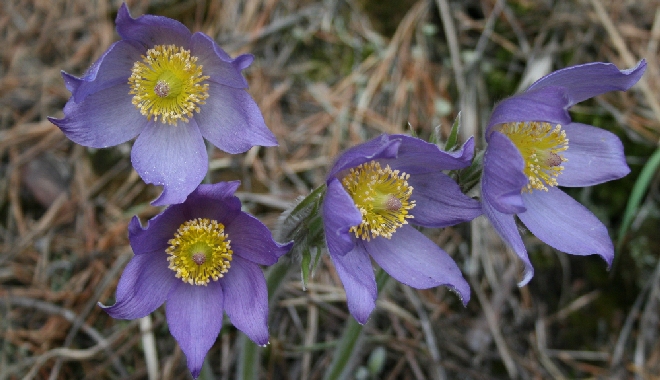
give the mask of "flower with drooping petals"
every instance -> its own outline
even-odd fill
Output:
[[[275,242],[266,226],[252,216],[241,211],[241,203],[234,193],[240,183],[236,181],[200,186],[190,194],[184,203],[172,205],[150,220],[146,228],[142,227],[138,218],[134,217],[129,226],[129,240],[135,255],[126,267],[118,283],[115,304],[104,308],[111,317],[121,319],[136,319],[147,315],[166,302],[166,316],[170,331],[187,357],[187,364],[194,377],[198,376],[205,356],[215,341],[222,326],[223,312],[226,312],[232,324],[259,345],[266,345],[269,339],[267,323],[268,311],[268,291],[260,265],[272,265],[289,250],[290,244],[282,245]]]
[[[621,71],[610,63],[591,63],[558,70],[540,79],[524,92],[503,100],[494,109],[485,133],[488,144],[484,157],[484,166],[482,178],[482,201],[484,212],[498,233],[523,261],[525,268],[520,287],[529,282],[534,273],[514,218],[515,214],[535,236],[557,250],[574,255],[599,254],[610,266],[614,255],[613,246],[605,226],[586,208],[562,191],[556,186],[577,187],[589,186],[620,178],[629,173],[620,140],[613,133],[588,125],[572,122],[567,110],[576,103],[609,91],[629,89],[642,77],[647,63],[642,60],[635,68]]]
[[[253,62],[253,55],[241,55],[233,59],[208,36],[199,32],[193,34],[180,22],[161,16],[145,15],[133,20],[127,7],[124,3],[119,9],[116,20],[117,31],[122,39],[114,44],[91,66],[83,77],[78,78],[63,72],[64,83],[72,95],[64,108],[64,119],[48,118],[73,141],[84,146],[99,148],[117,145],[138,136],[131,153],[133,166],[145,182],[164,186],[162,194],[153,204],[162,205],[181,203],[200,184],[208,170],[208,160],[204,137],[220,149],[229,153],[242,153],[256,145],[277,146],[275,136],[268,130],[258,107],[246,90],[247,82],[240,72]]]
[[[337,159],[327,178],[327,189],[321,208],[328,251],[345,289],[349,310],[358,322],[364,324],[375,307],[377,289],[370,257],[386,272],[400,282],[415,288],[423,289],[444,285],[454,289],[465,305],[469,300],[470,294],[469,287],[456,264],[449,255],[411,225],[426,227],[445,227],[470,220],[481,214],[479,203],[463,194],[457,184],[441,171],[464,168],[470,164],[474,148],[474,139],[470,139],[456,152],[444,152],[435,145],[405,135],[383,135],[346,151]]]

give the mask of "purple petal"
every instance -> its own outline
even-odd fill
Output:
[[[393,235],[391,239],[378,237],[364,243],[365,248],[371,256],[387,273],[400,282],[418,289],[425,289],[442,285],[447,286],[454,290],[459,296],[465,306],[470,298],[470,289],[468,283],[463,277],[460,270],[452,258],[424,235],[410,226],[402,226]]]
[[[169,240],[173,238],[177,230],[184,222],[188,220],[182,213],[182,207],[176,207],[172,206],[165,210],[165,211],[149,220],[146,228],[142,227],[138,217],[134,215],[128,227],[130,243],[135,255],[162,253],[167,249]]]
[[[191,34],[188,28],[178,21],[163,16],[147,15],[140,16],[136,19],[132,18],[125,3],[119,8],[116,20],[116,29],[121,38],[125,40],[132,40],[138,42],[143,45],[147,50],[157,45],[176,45],[184,48],[189,49]]]
[[[209,82],[209,97],[204,105],[200,106],[201,111],[194,116],[204,137],[221,150],[233,154],[245,152],[253,146],[277,146],[277,141],[275,137],[265,124],[262,114],[257,105],[251,97],[245,90],[233,88]]]
[[[145,182],[164,186],[163,192],[159,198],[152,202],[152,205],[164,205],[181,203],[200,183],[206,174],[208,162],[205,143],[193,118],[188,123],[180,122],[175,126],[158,122],[149,122],[134,144],[131,155],[133,166],[140,176]]]
[[[527,252],[519,232],[513,215],[501,213],[495,209],[485,200],[482,204],[485,214],[494,228],[507,245],[514,251],[523,262],[524,268],[523,278],[517,285],[521,287],[525,285],[530,281],[534,274],[534,269],[528,257]]]
[[[187,365],[194,378],[198,377],[205,357],[216,340],[222,326],[223,310],[223,290],[218,282],[212,282],[205,286],[190,285],[179,280],[180,284],[171,291],[166,302],[166,316],[170,332],[178,342],[187,359]]]
[[[617,90],[623,91],[627,90],[639,81],[646,68],[646,60],[641,60],[634,68],[623,70],[619,70],[614,64],[597,62],[574,66],[562,69],[554,72],[540,79],[530,86],[529,90],[536,90],[552,86],[564,87],[570,100],[569,106],[604,93]]]
[[[194,194],[203,197],[214,199],[229,199],[227,198],[237,199],[234,194],[242,182],[236,180],[235,181],[221,182],[213,184],[202,184],[195,190]]]
[[[564,127],[569,141],[568,148],[562,155],[569,160],[563,164],[564,169],[557,179],[559,186],[576,187],[589,186],[624,177],[631,171],[626,162],[622,143],[617,136],[605,130],[588,125],[576,123],[572,123]]]
[[[229,270],[219,281],[223,289],[225,310],[233,325],[245,334],[258,345],[265,345],[269,342],[268,323],[268,291],[263,273],[259,266],[238,256],[234,256]]]
[[[377,292],[377,288],[371,260],[361,244],[357,244],[353,250],[342,256],[329,251],[333,263],[345,289],[348,307],[351,314],[360,324],[366,323],[369,316],[376,306]]]
[[[254,60],[254,56],[251,54],[243,54],[233,59],[233,63],[236,68],[241,71],[245,69],[251,65]],[[224,50],[220,49],[219,51],[224,53]],[[229,57],[228,54],[227,57]]]
[[[338,179],[332,179],[328,185],[322,207],[323,219],[326,244],[330,253],[338,256],[342,256],[354,249],[355,243],[355,239],[353,233],[348,231],[351,227],[359,225],[362,220],[362,215],[355,205],[353,200],[343,187]]]
[[[480,203],[462,193],[459,186],[448,176],[440,172],[417,174],[410,177],[407,182],[414,188],[411,198],[417,205],[410,211],[414,218],[408,220],[409,223],[426,227],[442,228],[471,220],[482,214]]]
[[[338,157],[328,175],[327,178],[333,178],[341,171],[355,167],[372,160],[392,158],[396,157],[399,147],[402,142],[402,138],[393,138],[389,135],[384,134],[367,142],[355,146],[347,150]]]
[[[381,160],[381,167],[385,164],[389,164],[391,168],[396,169],[411,175],[422,173],[431,173],[443,170],[452,170],[461,169],[469,166],[472,160],[474,152],[474,138],[470,137],[459,150],[449,152],[443,151],[437,145],[426,142],[417,138],[401,135],[392,135],[391,138],[400,138],[402,141],[395,158]]]
[[[556,187],[550,187],[547,192],[543,191],[535,191],[529,194],[523,194],[523,198],[527,207],[527,212],[517,215],[528,229],[538,238],[554,248],[565,253],[577,255],[585,255],[598,254],[607,262],[608,266],[611,265],[614,255],[613,245],[606,227],[585,207]]]
[[[525,211],[525,206],[521,197],[521,190],[527,184],[528,180],[523,172],[524,162],[522,157],[519,151],[513,143],[504,135],[499,132],[494,131],[491,136],[489,144],[486,149],[483,162],[482,189],[482,195],[484,199],[499,211],[508,214],[513,214]]]
[[[214,184],[201,184],[190,194],[183,205],[188,219],[199,218],[206,218],[220,222],[227,228],[241,212],[241,202],[234,194],[236,190],[240,185],[240,181],[232,181],[230,182],[221,182]]]
[[[275,242],[269,229],[256,218],[246,213],[242,212],[225,228],[231,242],[231,247],[234,252],[234,254],[252,262],[263,265],[271,265],[276,263],[279,257],[287,253],[291,247],[292,243],[286,244],[279,244]]]
[[[90,67],[82,78],[76,78],[66,73],[62,74],[68,89],[72,92],[73,99],[76,103],[80,103],[89,95],[114,86],[122,84],[127,84],[134,63],[141,60],[141,55],[145,53],[129,42],[123,41],[119,41],[115,43]],[[132,98],[126,91],[125,96]]]
[[[517,122],[534,121],[539,121],[565,125],[571,122],[567,109],[571,105],[565,87],[549,86],[537,89],[531,90],[508,98],[497,104],[494,108],[486,130],[486,140],[490,143],[491,132],[492,128],[500,124]]]
[[[100,305],[111,317],[119,319],[132,319],[141,318],[151,313],[165,301],[169,292],[180,280],[175,277],[175,273],[168,268],[167,254],[163,251],[159,253],[135,255],[125,268],[118,283],[116,295],[116,303],[111,306]]]
[[[77,89],[83,82],[83,80],[82,79],[67,73],[61,70],[61,74],[63,78],[65,85],[66,89],[73,94]],[[94,70],[94,65],[87,70]]]
[[[245,63],[246,59],[249,59],[250,55],[244,55],[240,56],[235,59],[231,59],[228,54],[221,49],[211,38],[204,34],[200,33],[196,33],[192,35],[191,46],[191,54],[198,58],[198,64],[203,65],[203,75],[211,76],[209,80],[221,85],[244,89],[248,87],[247,82],[241,73],[241,68]]]
[[[131,102],[132,97],[128,94],[129,90],[128,84],[121,84],[100,91],[88,96],[80,103],[75,103],[72,97],[64,107],[64,119],[48,118],[51,122],[59,127],[67,137],[76,143],[87,147],[102,148],[117,145],[132,139],[142,131],[147,123],[147,119],[139,112]]]

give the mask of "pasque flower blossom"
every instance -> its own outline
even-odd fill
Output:
[[[520,287],[529,282],[534,272],[514,219],[515,214],[535,236],[557,250],[574,255],[598,254],[610,265],[613,259],[613,246],[605,226],[586,208],[562,191],[556,186],[575,187],[590,186],[622,177],[629,173],[620,140],[613,133],[588,125],[572,122],[567,110],[577,103],[603,93],[616,90],[627,90],[641,78],[647,65],[642,60],[635,68],[621,71],[609,63],[592,63],[570,67],[549,74],[533,84],[524,92],[506,99],[495,106],[485,133],[488,144],[484,157],[484,166],[482,178],[482,200],[484,212],[498,233],[523,261],[525,268]]]
[[[336,161],[327,178],[327,188],[321,209],[328,251],[345,289],[349,310],[358,322],[365,323],[375,307],[377,289],[370,257],[384,270],[401,283],[420,289],[445,285],[453,289],[465,304],[469,300],[470,290],[457,265],[448,254],[411,225],[427,227],[445,227],[470,220],[482,213],[479,203],[463,194],[457,184],[441,171],[464,168],[470,164],[474,147],[473,139],[468,140],[460,150],[451,153],[440,150],[437,146],[412,137],[400,135],[384,135],[347,150]]]
[[[240,72],[253,62],[253,55],[241,55],[233,59],[208,36],[201,33],[191,33],[182,23],[165,17],[146,15],[133,19],[124,3],[117,13],[116,27],[121,40],[115,43],[79,78],[63,72],[64,83],[72,95],[64,108],[64,119],[50,118],[72,141],[85,146],[99,148],[117,145],[138,136],[131,153],[133,166],[145,182],[164,186],[163,192],[153,205],[179,204],[199,185],[207,172],[208,160],[204,138],[220,149],[231,154],[245,152],[254,145],[269,146],[277,145],[275,137],[266,126],[259,108],[247,92],[247,82]]]
[[[260,265],[272,265],[290,248],[290,244],[281,245],[275,242],[266,226],[250,215],[241,211],[241,203],[234,193],[240,182],[236,181],[200,186],[190,194],[185,202],[171,206],[150,220],[146,228],[142,227],[138,218],[134,217],[129,226],[129,240],[135,255],[124,270],[118,284],[115,305],[103,307],[110,316],[120,319],[136,319],[147,315],[166,302],[166,316],[170,331],[187,357],[188,366],[194,377],[198,376],[205,356],[215,341],[222,325],[223,312],[226,312],[232,324],[259,345],[267,345],[269,338],[267,323],[268,309],[268,291]]]

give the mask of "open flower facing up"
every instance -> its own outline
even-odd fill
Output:
[[[479,203],[461,193],[459,186],[442,171],[464,168],[470,164],[475,146],[472,138],[458,151],[449,153],[440,150],[437,146],[412,137],[400,135],[383,135],[370,141],[347,150],[336,161],[327,178],[327,188],[322,207],[322,214],[328,251],[345,288],[349,310],[358,322],[365,323],[375,307],[377,288],[370,257],[384,270],[401,283],[420,289],[445,285],[455,290],[465,305],[469,300],[470,290],[457,265],[447,253],[409,224],[427,227],[445,227],[470,220],[481,214]]]
[[[149,221],[147,228],[142,227],[137,217],[133,218],[129,226],[129,240],[135,255],[125,269],[118,284],[115,305],[103,308],[112,317],[122,319],[135,319],[148,315],[165,302],[167,320],[170,331],[187,357],[188,366],[194,377],[198,376],[205,356],[215,341],[222,325],[223,311],[227,313],[233,325],[259,345],[267,345],[269,338],[267,325],[268,297],[265,278],[259,265],[272,265],[289,250],[290,244],[280,245],[274,241],[269,230],[257,219],[242,211],[239,199],[233,195],[239,185],[238,181],[199,186],[184,203],[171,206]]]
[[[486,130],[487,147],[485,152],[482,182],[483,210],[498,233],[524,262],[525,270],[520,286],[525,285],[533,276],[533,270],[514,219],[515,214],[535,236],[559,251],[577,255],[599,254],[610,266],[614,256],[613,246],[605,226],[587,209],[562,191],[556,186],[577,187],[590,186],[625,176],[629,171],[620,141],[614,134],[592,126],[572,122],[567,110],[576,103],[609,91],[630,89],[644,74],[646,63],[642,60],[635,68],[621,71],[609,63],[592,63],[571,67],[554,72],[540,79],[524,92],[504,100],[495,107]]]
[[[138,136],[131,153],[133,166],[145,182],[164,186],[163,193],[153,204],[162,205],[181,203],[200,183],[207,172],[208,160],[204,138],[220,149],[232,154],[245,152],[254,145],[277,146],[275,136],[267,129],[258,106],[246,91],[247,83],[240,71],[251,65],[252,55],[242,55],[233,59],[208,36],[201,33],[191,33],[182,23],[165,17],[146,15],[133,19],[124,3],[117,13],[116,27],[121,40],[115,43],[91,66],[81,79],[63,72],[64,83],[72,95],[64,108],[64,119],[49,119],[62,130],[68,138],[81,145],[98,148],[117,145]]]

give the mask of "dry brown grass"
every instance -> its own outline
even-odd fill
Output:
[[[392,35],[384,35],[389,26],[370,12],[372,1],[187,0],[128,1],[132,14],[154,13],[178,19],[192,29],[211,35],[232,55],[251,51],[257,60],[246,72],[251,92],[280,143],[278,148],[256,148],[243,155],[232,156],[215,149],[211,157],[211,181],[241,179],[240,195],[250,211],[274,229],[278,214],[294,199],[322,183],[327,166],[340,151],[381,133],[414,133],[426,139],[438,125],[444,136],[459,109],[463,111],[463,138],[480,132],[494,103],[512,91],[528,70],[539,76],[566,65],[605,60],[627,68],[643,57],[649,61],[647,73],[635,90],[603,96],[577,109],[584,114],[611,114],[631,139],[649,147],[660,141],[660,7],[656,1],[583,0],[571,1],[421,0],[390,10],[390,17],[398,22]],[[152,314],[152,328],[109,318],[95,303],[111,301],[120,272],[131,256],[125,228],[134,213],[145,220],[159,211],[148,204],[159,190],[144,184],[131,168],[127,144],[98,152],[74,145],[45,116],[59,116],[68,95],[60,76],[60,69],[79,76],[117,37],[113,20],[120,2],[104,0],[3,0],[0,11],[0,379],[148,378],[147,360],[157,359],[157,378],[174,379],[188,377],[184,357],[167,330],[162,308]],[[377,346],[387,353],[382,379],[594,378],[660,378],[659,310],[660,268],[624,288],[616,302],[608,296],[631,268],[617,266],[609,281],[593,282],[586,269],[604,272],[604,265],[596,258],[570,259],[528,240],[543,261],[531,286],[519,289],[520,264],[506,249],[481,217],[471,224],[431,234],[461,265],[474,290],[467,309],[444,288],[416,291],[392,282],[379,297],[379,307],[366,327],[366,337],[353,363],[363,366]],[[342,286],[326,257],[308,290],[303,292],[297,275],[286,282],[271,312],[271,342],[260,365],[263,379],[320,379],[332,359],[333,346],[348,316]],[[207,357],[213,373],[224,379],[234,378],[239,332],[227,325]],[[155,352],[143,343],[144,336],[156,336]]]

